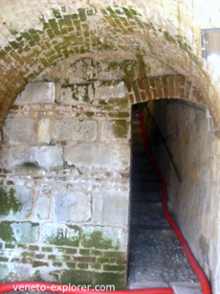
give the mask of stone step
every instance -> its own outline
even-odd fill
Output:
[[[135,194],[138,193],[138,194],[141,193],[156,192],[160,193],[160,184],[159,186],[158,182],[148,182],[144,183],[142,182],[138,182],[136,183],[132,183],[131,186],[131,190],[132,194],[135,193]]]
[[[162,216],[162,205],[159,201],[159,203],[141,203],[138,202],[134,203],[132,208],[134,212],[135,211],[138,212],[138,215],[143,215],[151,213],[152,214],[158,214]]]
[[[165,230],[170,228],[169,224],[164,222],[165,223],[157,224],[156,223],[150,224],[130,224],[131,227],[133,231],[138,230],[136,229],[141,230],[144,232],[147,230]]]
[[[136,173],[141,174],[155,174],[155,171],[154,170],[148,162],[143,160],[142,165],[141,165],[136,162],[134,162],[131,168],[131,172],[135,175]]]
[[[139,171],[139,172],[137,171],[135,172],[131,175],[131,181],[136,181],[140,182],[138,181],[143,181],[143,185],[144,184],[148,182],[158,182],[158,186],[160,183],[158,180],[158,177],[152,172],[147,173],[143,171],[144,172]]]
[[[138,128],[133,128],[131,133],[132,135],[132,140],[138,139],[141,138],[142,140],[142,131]],[[156,133],[152,134],[149,134],[148,132],[148,140],[160,140],[161,142],[162,138],[159,132]]]
[[[131,187],[131,202],[144,203],[150,203],[161,202],[161,195],[158,190],[154,191],[146,191],[139,189],[139,191],[138,192],[135,186],[134,190],[132,186]],[[133,192],[134,191],[136,192]]]
[[[133,281],[133,280],[128,282],[128,289],[137,289],[150,288],[148,289],[155,288],[167,288],[169,287],[168,283],[160,281]]]
[[[143,205],[147,203],[146,202],[150,204],[151,202],[151,204],[156,203],[154,204],[159,203],[161,203],[161,199],[160,194],[152,192],[146,195],[146,193],[142,195],[138,196],[140,197],[134,197],[136,198],[132,199],[132,203],[142,203]]]
[[[146,174],[150,174],[154,173],[155,175],[155,170],[149,162],[149,161],[144,158],[142,160],[141,158],[134,161],[133,162],[131,167],[131,171],[134,173],[140,172]]]
[[[138,226],[142,228],[143,229],[168,229],[169,227],[168,223],[167,222],[164,217],[161,203],[160,202],[154,203],[149,203],[145,204],[136,202],[132,204],[133,206],[131,210],[131,216],[130,214],[131,220],[131,225],[134,226]]]
[[[146,218],[140,218],[140,220],[136,219],[135,222],[133,219],[131,224],[131,226],[134,230],[138,229],[143,230],[143,232],[147,230],[160,230],[169,229],[170,227],[168,223],[167,223],[163,217],[159,217],[153,216],[155,217],[149,216],[144,217]]]
[[[132,165],[133,165],[136,164],[134,165],[144,166],[148,166],[152,167],[151,161],[150,161],[148,156],[144,150],[142,153],[133,154],[132,161]]]
[[[134,146],[131,147],[131,150],[133,158],[139,157],[142,156],[145,158],[148,158],[148,154],[147,149],[143,146],[143,142],[141,142],[138,146],[138,144]]]
[[[146,157],[135,157],[132,161],[132,165],[131,163],[132,169],[137,169],[143,171],[145,171],[145,173],[155,173],[155,169],[153,165],[152,166],[152,161],[148,161],[150,160]]]
[[[138,153],[142,153],[144,152],[146,157],[147,154],[147,150],[145,146],[144,147],[143,142],[142,140],[132,144],[131,147],[132,154],[138,155]],[[148,146],[147,148],[154,152],[156,152],[159,150],[157,149],[162,149],[163,151],[163,147],[164,148],[162,144],[157,144],[159,143],[154,144],[154,142],[150,142],[149,144],[148,142]]]
[[[139,140],[136,142],[132,142],[131,148],[132,154],[136,154],[136,156],[139,152],[143,152],[144,150],[146,156],[146,150],[143,144],[143,140]]]
[[[133,139],[140,138],[142,137],[142,133],[139,127],[140,126],[136,127],[133,126],[132,130],[132,134],[133,138],[132,136]]]
[[[149,182],[157,182],[159,186],[160,185],[160,181],[158,181],[158,177],[153,173],[135,173],[131,176],[131,180],[134,181],[136,182],[134,183],[141,182],[144,184],[147,184]]]
[[[137,283],[142,285],[148,282],[165,283],[169,282],[170,283],[188,283],[188,285],[193,285],[197,281],[196,277],[189,266],[186,258],[183,254],[178,240],[173,232],[169,229],[155,230],[144,230],[135,226],[135,228],[131,227],[130,237],[130,245],[132,249],[130,252],[129,275],[129,284],[131,285]],[[134,230],[132,234],[132,229]]]
[[[149,162],[146,158],[137,158],[136,160],[132,162],[132,167],[131,165],[132,169],[131,170],[136,172],[140,171],[145,173],[145,174],[149,173],[153,173],[155,171],[151,164]]]
[[[129,275],[128,280],[130,289],[146,288],[169,287],[173,286],[175,294],[200,294],[198,285],[196,284],[197,280],[188,263],[186,258],[183,254],[180,244],[163,215],[161,203],[160,186],[157,175],[149,160],[149,156],[143,145],[143,141],[139,127],[139,123],[137,119],[132,126],[132,134],[133,138],[132,143],[131,193],[130,222],[130,242],[129,263]],[[149,143],[152,153],[156,156],[162,143],[160,135],[155,131],[153,135],[150,139]]]
[[[138,149],[140,150],[134,150],[132,154],[132,158],[134,159],[134,162],[138,161],[138,159],[146,160],[150,163],[149,159],[149,155],[147,151],[143,148]],[[152,154],[157,154],[157,147],[152,147],[151,150],[154,153]]]
[[[202,294],[201,290],[198,284],[194,284],[190,285],[187,283],[173,283],[170,286],[168,282],[156,281],[143,281],[141,282],[129,282],[128,285],[128,289],[133,290],[131,289],[136,289],[151,288],[149,289],[158,288],[172,288],[174,292],[174,294]]]
[[[191,285],[187,283],[173,283],[170,285],[172,289],[173,289],[175,294],[202,294],[202,293],[201,289],[199,285],[195,283],[196,284]]]

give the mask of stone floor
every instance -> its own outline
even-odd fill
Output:
[[[130,224],[130,239],[129,262],[129,269],[128,280],[130,289],[139,288],[162,287],[174,287],[177,294],[200,294],[196,277],[189,266],[186,258],[183,254],[179,242],[163,216],[162,206],[160,200],[160,190],[159,181],[154,171],[149,164],[146,153],[145,153],[138,128],[138,121],[133,120],[133,130],[132,157],[133,159],[131,177],[131,201]]]

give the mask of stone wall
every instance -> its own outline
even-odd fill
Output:
[[[86,81],[82,81],[78,70],[78,83],[60,79],[55,82],[37,81],[28,85],[24,91],[17,98],[7,117],[1,135],[0,168],[0,279],[4,281],[11,280],[43,280],[77,284],[84,283],[93,285],[98,284],[114,284],[118,289],[126,286],[127,236],[129,184],[129,111],[126,88],[122,81],[101,83],[96,82],[91,88]]]
[[[159,152],[164,174],[168,181],[169,194],[170,200],[170,208],[173,212],[195,256],[205,270],[212,283],[213,289],[216,294],[220,292],[219,277],[219,267],[220,261],[219,250],[220,246],[219,239],[219,194],[219,168],[220,164],[219,149],[219,139],[213,134],[213,123],[208,111],[204,107],[182,101],[167,100],[166,102],[158,101],[154,109],[155,114],[159,125],[165,138],[181,177],[181,182],[180,182],[163,146],[160,145]]]

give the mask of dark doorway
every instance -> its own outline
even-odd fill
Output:
[[[131,183],[130,206],[130,230],[129,253],[128,282],[130,288],[169,287],[176,283],[181,283],[192,284],[196,283],[196,278],[187,262],[186,258],[183,254],[178,240],[163,215],[160,190],[160,179],[150,161],[149,156],[144,147],[143,140],[140,129],[139,113],[144,111],[146,128],[148,135],[148,139],[149,149],[155,157],[160,168],[164,172],[168,171],[172,154],[167,154],[166,138],[162,136],[166,122],[163,110],[163,103],[167,103],[162,101],[157,102],[145,103],[133,106],[132,113],[132,141],[131,164]]]

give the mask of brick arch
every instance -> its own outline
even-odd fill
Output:
[[[181,75],[162,75],[164,76],[148,77],[140,79],[130,85],[130,89],[129,96],[131,104],[136,104],[140,102],[145,102],[153,100],[170,99],[179,100],[177,99],[198,103],[203,103],[203,101],[201,93],[193,84],[188,78]]]
[[[31,1],[23,0],[19,5],[6,1],[1,5],[2,21],[1,27],[2,35],[0,39],[0,63],[1,67],[0,82],[0,116],[2,120],[19,92],[20,93],[27,83],[33,80],[45,69],[70,56],[100,55],[120,53],[120,59],[126,59],[127,55],[136,56],[138,51],[146,57],[150,57],[160,63],[162,70],[168,68],[175,72],[177,77],[187,77],[188,83],[192,85],[193,95],[185,93],[190,100],[193,96],[208,105],[217,123],[220,111],[216,102],[217,95],[201,65],[192,48],[196,42],[188,42],[185,31],[181,31],[170,22],[168,14],[161,14],[161,7],[154,5],[152,1],[147,6],[145,1],[128,1],[122,0],[118,1],[116,6],[113,2],[110,6],[108,1],[95,0],[90,2],[81,0],[80,7],[76,2],[68,0],[59,0],[53,2],[45,0]],[[157,96],[158,87],[154,88],[148,86],[148,82],[156,84],[162,79],[154,78],[147,78],[144,87],[142,79],[137,79],[134,83],[139,83],[153,99]],[[15,17],[11,14],[17,8],[19,12]],[[174,95],[173,90],[169,89],[169,95]],[[189,28],[184,24],[187,30]]]

